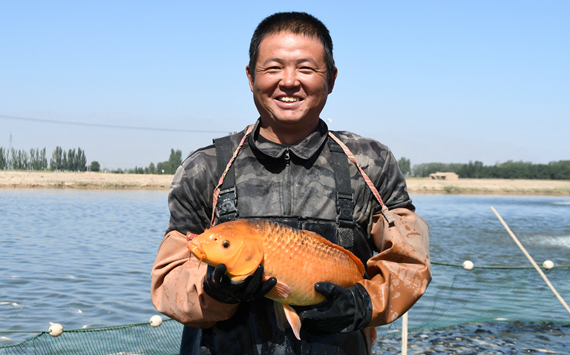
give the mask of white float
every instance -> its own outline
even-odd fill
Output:
[[[471,260],[465,260],[463,264],[463,268],[467,270],[472,270],[474,266],[473,262],[469,261]]]
[[[49,333],[52,337],[56,337],[60,336],[63,332],[63,328],[61,324],[53,323],[49,328]]]
[[[158,315],[155,315],[150,318],[150,325],[154,327],[159,327],[162,323],[163,322],[162,317]]]
[[[545,262],[544,260],[543,266],[544,268],[549,270],[553,268],[554,267],[554,263],[550,260],[546,260]]]

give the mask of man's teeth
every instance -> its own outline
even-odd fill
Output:
[[[299,98],[291,97],[281,97],[277,99],[281,100],[279,101],[286,102],[296,102],[301,100]]]

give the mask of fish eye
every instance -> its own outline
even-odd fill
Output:
[[[224,248],[228,248],[230,246],[230,242],[228,240],[224,240],[222,243],[222,245]]]

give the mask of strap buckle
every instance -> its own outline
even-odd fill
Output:
[[[336,220],[338,224],[341,228],[352,228],[354,225],[353,211],[354,209],[353,194],[347,194],[341,193],[337,191],[337,212],[338,214]]]

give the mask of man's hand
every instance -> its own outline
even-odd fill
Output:
[[[372,303],[369,295],[365,288],[360,284],[356,284],[347,289],[345,289],[335,284],[327,282],[321,282],[314,285],[314,289],[326,297],[326,301],[315,306],[308,310],[299,312],[299,315],[304,328],[314,331],[332,333],[345,332],[349,332],[365,328],[369,325],[372,314]]]
[[[243,281],[239,283],[232,283],[230,279],[226,274],[227,269],[225,264],[220,264],[215,267],[209,265],[206,275],[203,281],[203,289],[209,296],[221,302],[232,304],[236,304],[261,298],[271,290],[277,282],[276,278],[272,277],[263,283],[262,279],[264,270],[263,265],[259,265],[257,269],[253,275],[248,277]]]

